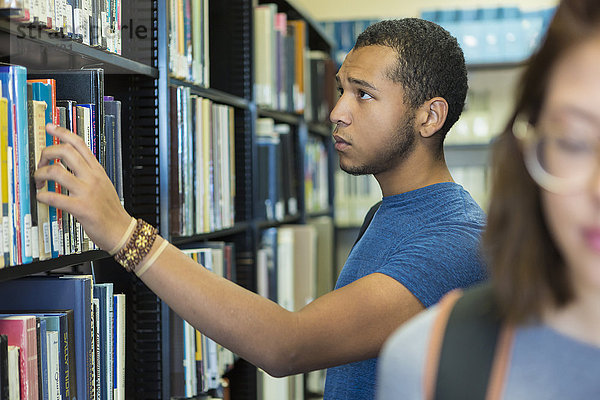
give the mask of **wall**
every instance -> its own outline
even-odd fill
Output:
[[[506,6],[514,5],[526,10],[554,7],[559,2],[556,0],[521,0],[503,1],[459,0],[377,0],[373,1],[363,0],[293,0],[317,21],[326,20],[369,19],[403,17],[418,17],[421,10],[440,8],[456,8],[491,7],[499,5]]]

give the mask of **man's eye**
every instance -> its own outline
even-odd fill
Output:
[[[361,90],[359,90],[358,93],[360,99],[364,100],[371,99],[372,97],[371,95]]]

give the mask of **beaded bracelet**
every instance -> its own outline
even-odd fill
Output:
[[[138,219],[136,227],[131,237],[126,244],[115,256],[115,260],[125,268],[128,272],[132,272],[150,251],[158,234],[158,230],[141,219]]]

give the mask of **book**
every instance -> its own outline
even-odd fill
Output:
[[[83,275],[58,277],[50,276],[31,276],[0,283],[0,304],[2,308],[13,310],[60,310],[72,309],[74,320],[75,374],[76,384],[73,388],[77,394],[77,398],[91,398],[92,390],[90,385],[93,374],[93,367],[90,362],[92,353],[91,328],[92,293],[91,276]]]
[[[120,101],[116,100],[110,96],[104,96],[105,119],[107,162],[106,170],[114,185],[122,204],[124,204],[123,183],[123,162],[122,155],[121,110],[122,106]]]
[[[20,358],[20,348],[17,346],[8,345],[8,364],[9,386],[9,400],[21,400],[20,391],[20,368],[19,364]]]
[[[9,117],[8,110],[8,99],[0,95],[0,197],[2,204],[0,225],[1,229],[0,246],[0,268],[10,265],[10,253],[11,231],[9,209],[9,182],[8,159],[9,154],[8,139],[9,130],[8,129],[8,121]],[[2,87],[0,83],[0,92]]]
[[[47,331],[47,343],[48,353],[47,366],[49,381],[49,387],[48,398],[51,400],[59,400],[62,398],[62,394],[60,390],[60,379],[61,375],[60,370],[60,350],[59,333],[56,331]]]
[[[113,398],[113,366],[112,362],[113,332],[112,322],[113,316],[113,287],[112,283],[106,283],[104,284],[94,284],[93,288],[94,294],[94,299],[98,299],[98,307],[99,309],[97,326],[99,330],[96,335],[98,342],[98,354],[99,358],[97,361],[96,370],[98,374],[97,378],[99,390],[100,399],[105,400]]]
[[[95,108],[96,134],[92,141],[98,145],[98,152],[97,157],[101,165],[104,167],[106,163],[106,153],[105,155],[106,142],[104,126],[104,70],[100,68],[85,68],[87,69],[38,72],[34,74],[30,74],[30,78],[51,78],[56,80],[56,98],[59,100],[71,100],[77,102],[78,105],[85,104],[93,104]]]
[[[5,400],[9,400],[9,382],[8,359],[8,337],[4,334],[0,334],[0,399]]]
[[[56,80],[48,78],[44,79],[29,79],[27,83],[32,83],[34,100],[44,101],[47,105],[46,112],[46,123],[52,123],[56,125],[60,125],[60,118],[57,107],[56,90]],[[64,255],[64,244],[63,221],[62,210],[49,205],[50,224],[51,232],[52,258]],[[47,190],[51,192],[62,193],[61,185],[55,181],[48,181]],[[51,135],[44,130],[46,143],[46,146],[56,145],[60,143],[59,139]],[[60,163],[60,161],[55,159],[50,162],[51,164],[56,163]]]
[[[12,316],[8,317],[0,318],[0,334],[6,334],[8,338],[8,344],[11,346],[19,346],[19,360],[20,392],[21,398],[29,400],[38,399],[38,370],[37,365],[38,361],[37,346],[36,317],[32,316]]]
[[[113,372],[114,394],[114,400],[125,400],[125,355],[126,343],[125,332],[126,310],[126,298],[124,294],[114,294],[114,321],[114,339],[115,337],[113,348],[114,354],[113,361],[114,359]]]
[[[78,223],[73,216],[68,213],[63,211],[63,230],[66,244],[70,240],[70,245],[69,254],[76,254],[81,252],[81,230]],[[76,108],[77,102],[70,100],[57,100],[57,107],[60,109],[64,109],[64,118],[60,118],[59,125],[64,127],[73,133],[77,135],[77,117]],[[68,191],[63,188],[63,194],[68,195]],[[67,246],[65,246],[65,254],[67,254]]]
[[[33,258],[39,258],[39,260],[46,260],[52,258],[51,229],[51,220],[49,206],[43,203],[37,202],[36,193],[47,191],[49,183],[45,183],[43,188],[36,190],[35,182],[33,176],[35,171],[35,167],[39,162],[43,150],[46,146],[45,115],[47,105],[44,101],[30,100],[28,109],[29,115],[29,138],[31,146],[30,153],[31,185],[30,183],[31,194],[32,228]]]
[[[0,65],[0,78],[3,88],[7,88],[7,97],[13,106],[9,113],[12,117],[12,138],[9,134],[9,143],[12,147],[14,167],[14,194],[15,213],[13,226],[16,231],[16,263],[30,263],[32,259],[31,236],[31,217],[29,169],[29,148],[27,114],[27,69],[21,66],[13,65]]]
[[[255,100],[257,105],[275,109],[277,104],[277,85],[276,83],[277,75],[276,42],[275,25],[275,16],[277,12],[277,5],[273,3],[257,5],[254,9],[254,46],[255,52],[254,61],[254,86]]]

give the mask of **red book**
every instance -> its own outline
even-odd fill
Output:
[[[37,344],[36,317],[29,315],[25,316],[0,317],[0,334],[8,335],[8,346],[16,346],[20,347],[19,356],[20,383],[21,385],[21,399],[30,400],[38,400],[38,377]]]

